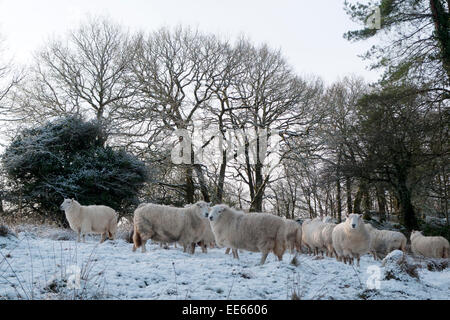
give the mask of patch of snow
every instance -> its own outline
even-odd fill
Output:
[[[181,299],[291,299],[293,292],[301,299],[450,299],[450,269],[432,273],[425,268],[419,269],[420,280],[410,277],[385,280],[382,275],[400,258],[400,253],[394,252],[386,257],[384,267],[380,261],[374,261],[370,255],[362,256],[359,267],[344,264],[328,257],[318,260],[311,256],[301,254],[297,256],[298,266],[290,265],[293,255],[286,252],[282,262],[270,253],[264,266],[259,265],[260,253],[240,252],[240,260],[233,259],[231,255],[224,255],[225,248],[208,249],[207,255],[197,248],[194,256],[183,252],[181,247],[164,250],[157,244],[147,243],[147,253],[132,252],[132,244],[120,239],[99,244],[98,236],[87,237],[87,243],[78,243],[73,240],[56,240],[48,230],[45,237],[35,235],[39,232],[20,232],[19,238],[0,250],[0,299],[34,298],[41,299]],[[69,287],[73,281],[80,283],[78,288]],[[377,284],[374,289],[370,285],[373,281]]]

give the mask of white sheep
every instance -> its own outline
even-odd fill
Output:
[[[362,219],[362,215],[356,214],[351,214],[347,216],[346,220],[335,227],[332,233],[332,239],[333,247],[335,251],[337,260],[351,263],[352,265],[355,257],[357,260],[357,264],[359,267],[360,256],[369,252],[370,244],[370,232],[366,229]]]
[[[406,247],[407,239],[401,232],[386,230],[379,230],[375,228],[369,224],[365,224],[366,229],[369,231],[371,239],[371,244],[369,250],[372,254],[375,260],[384,258],[388,254],[392,251],[397,249],[406,252]]]
[[[204,230],[201,236],[201,241],[200,239],[199,244],[201,248],[203,253],[207,253],[207,247],[214,248],[215,244],[215,237],[208,219],[207,218],[203,218],[202,220],[205,226]]]
[[[83,238],[83,242],[85,242],[85,235],[90,233],[101,234],[101,238],[100,243],[104,242],[107,236],[111,239],[114,239],[116,234],[118,217],[114,209],[107,206],[99,205],[94,205],[84,206],[73,199],[65,199],[59,208],[65,211],[65,215],[72,230],[77,231],[77,241],[80,242],[80,234]]]
[[[419,231],[415,231],[413,230],[410,237],[411,243],[411,249],[414,255],[417,255],[432,258],[449,258],[449,241],[443,237],[439,236],[425,236]]]
[[[211,225],[217,244],[234,249],[242,249],[253,252],[262,252],[260,264],[264,264],[268,254],[272,252],[281,260],[286,248],[285,237],[286,225],[282,218],[270,214],[258,213],[245,214],[244,212],[235,210],[223,204],[214,206],[210,211],[209,216]],[[233,254],[238,259],[237,250],[233,250]]]
[[[329,257],[333,257],[333,255],[336,255],[335,251],[333,247],[332,238],[332,233],[337,224],[332,223],[324,223],[326,224],[322,227],[321,234],[321,241],[327,253],[328,258]]]
[[[179,208],[154,204],[148,204],[140,206],[135,210],[134,215],[133,251],[142,246],[142,252],[146,252],[145,244],[148,239],[155,241],[169,243],[178,242],[182,244],[184,248],[190,247],[189,253],[193,254],[195,249],[195,243],[199,242],[204,231],[205,225],[203,221],[203,216],[209,211],[209,204],[205,202],[201,201],[184,208]]]
[[[293,220],[287,219],[285,220],[286,226],[286,243],[287,249],[289,249],[291,254],[293,254],[295,249],[297,252],[301,252],[302,238],[302,226],[297,222]]]
[[[336,224],[336,219],[330,216],[324,216],[322,220],[325,223],[331,223]]]
[[[321,218],[317,217],[315,219],[309,220],[304,221],[302,225],[302,242],[309,250],[311,252],[316,255],[320,252],[323,254],[325,247],[323,242],[321,233],[326,224],[322,222]]]

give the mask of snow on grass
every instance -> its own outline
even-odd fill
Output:
[[[294,296],[301,299],[450,299],[450,268],[434,273],[424,268],[419,269],[419,279],[404,276],[402,281],[393,279],[383,280],[384,270],[380,261],[375,261],[368,255],[361,257],[361,267],[346,265],[331,258],[320,258],[304,255],[297,256],[298,266],[290,264],[293,256],[286,252],[282,262],[270,254],[265,265],[259,266],[260,253],[240,252],[240,260],[233,259],[231,255],[224,255],[225,249],[209,249],[206,255],[198,249],[193,256],[182,252],[182,248],[163,249],[157,244],[147,244],[147,253],[131,252],[132,245],[121,239],[98,244],[99,237],[87,237],[87,243],[76,243],[70,235],[63,234],[60,241],[55,230],[38,233],[20,232],[17,239],[4,240],[0,250],[0,299],[156,299],[290,299]],[[369,289],[365,283],[378,274],[372,270],[379,270],[379,289]]]

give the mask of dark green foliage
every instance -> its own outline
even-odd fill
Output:
[[[441,226],[437,226],[432,224],[422,223],[420,226],[420,230],[422,230],[423,235],[426,236],[441,236],[445,238],[450,241],[450,229],[449,227],[445,225]]]
[[[449,2],[444,0],[380,0],[364,2],[345,0],[345,10],[351,19],[361,24],[362,28],[358,30],[348,31],[344,36],[347,40],[354,41],[366,40],[376,35],[381,41],[375,44],[363,57],[372,61],[372,68],[381,68],[384,72],[381,83],[395,83],[399,84],[405,81],[413,81],[424,89],[438,101],[449,99],[448,87],[450,79],[450,13]],[[368,28],[365,23],[375,7],[379,8],[381,24],[379,29]]]
[[[77,117],[68,117],[48,123],[41,127],[23,130],[6,150],[2,157],[2,161],[11,186],[7,197],[7,201],[18,204],[20,200],[24,208],[44,216],[53,218],[59,222],[65,222],[64,214],[58,209],[64,198],[76,198],[82,205],[98,204],[107,205],[115,209],[121,214],[129,213],[137,203],[137,196],[147,178],[147,172],[144,164],[133,156],[121,150],[115,150],[105,144],[104,132],[97,122],[87,122]]]
[[[423,98],[414,87],[385,87],[379,92],[375,91],[359,100],[356,112],[357,116],[353,130],[354,140],[359,143],[347,144],[348,154],[354,154],[354,157],[343,157],[341,171],[350,176],[357,177],[371,183],[383,183],[390,186],[398,198],[402,222],[409,231],[418,227],[413,201],[414,192],[427,174],[429,174],[428,167],[440,154],[429,152],[433,145],[432,137],[439,120],[432,111],[424,107]]]

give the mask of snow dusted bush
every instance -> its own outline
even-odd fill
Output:
[[[382,261],[382,265],[384,268],[384,279],[387,280],[393,279],[401,281],[408,281],[412,278],[419,279],[418,269],[419,265],[414,263],[405,253],[400,250],[394,250],[385,257]]]
[[[59,204],[66,198],[74,198],[84,204],[95,204],[100,203],[109,206],[122,213],[131,213],[138,202],[137,196],[147,177],[147,171],[143,162],[123,151],[113,149],[106,145],[105,133],[100,123],[93,121],[87,122],[77,117],[67,117],[50,122],[40,127],[22,130],[7,148],[2,156],[2,161],[8,180],[9,189],[5,192],[5,200],[23,209],[23,213],[39,214],[43,217],[49,218],[67,226],[64,215],[59,209]]]

